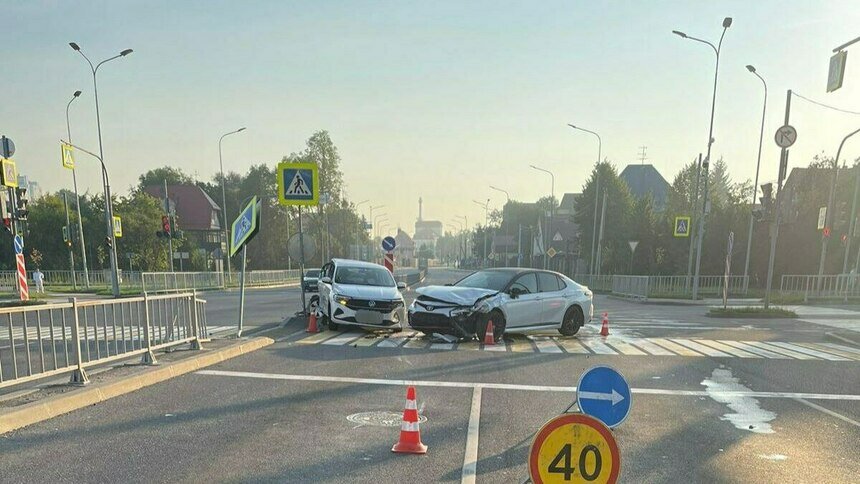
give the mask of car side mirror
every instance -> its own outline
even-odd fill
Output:
[[[407,289],[407,284],[404,282],[397,282],[397,288],[398,290],[402,290]]]
[[[326,276],[320,279],[320,281],[326,284],[330,284],[332,281],[330,277]]]
[[[452,283],[448,283],[444,284],[444,286],[454,286],[454,284]]]
[[[512,287],[509,291],[508,293],[512,299],[515,299],[524,293],[522,289],[518,287]]]

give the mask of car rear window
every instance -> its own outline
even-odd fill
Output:
[[[318,270],[308,270],[305,275],[307,277],[311,278],[315,278],[319,277],[320,271]]]
[[[538,273],[538,277],[540,292],[554,292],[560,289],[559,285],[559,281],[556,275],[551,273],[542,273]]]

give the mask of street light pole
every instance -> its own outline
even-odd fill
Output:
[[[751,202],[749,224],[748,238],[745,261],[744,272],[743,292],[746,294],[748,290],[749,276],[749,268],[751,253],[751,245],[752,241],[754,224],[753,211],[755,204],[758,187],[764,128],[768,94],[767,83],[752,65],[746,65],[747,70],[752,73],[761,80],[764,88],[764,95],[758,152],[755,180],[753,187],[753,192]]]
[[[549,244],[548,242],[551,238],[552,219],[554,215],[554,174],[548,170],[538,167],[534,165],[530,165],[533,169],[544,172],[550,175],[551,179],[550,215],[547,225],[547,230],[544,239],[544,261],[543,268],[547,270],[548,264],[548,256],[547,252]]]
[[[78,236],[80,243],[85,286],[88,290],[90,287],[85,242],[82,224],[82,219],[80,199],[76,179],[76,167],[72,167],[73,181],[76,203],[76,207],[78,223]],[[74,91],[72,99],[68,103],[66,109],[67,133],[68,139],[71,144],[72,141],[69,111],[71,105],[81,94],[81,90]],[[73,282],[76,280],[74,266],[72,269],[72,276]],[[71,238],[71,228],[69,228],[69,235]]]
[[[485,212],[484,241],[482,248],[482,260],[481,267],[483,268],[487,261],[488,251],[487,244],[488,222],[488,213],[489,199],[487,199],[487,202],[480,202],[476,200],[473,200],[473,202],[484,208]]]
[[[677,31],[673,31],[673,33],[683,38],[699,42],[707,45],[711,47],[715,53],[716,57],[714,79],[707,150],[707,154],[703,164],[704,175],[703,206],[702,218],[700,217],[697,245],[696,265],[693,286],[693,299],[697,298],[698,294],[702,244],[704,237],[705,220],[709,203],[708,190],[708,171],[713,141],[713,132],[715,108],[718,80],[719,65],[721,46],[726,32],[732,23],[732,17],[725,17],[722,24],[723,30],[717,46],[714,46],[711,42],[690,36],[682,32]]]
[[[846,141],[851,137],[860,132],[859,128],[844,137],[839,146],[834,160],[833,175],[831,180],[831,184],[827,210],[825,227],[831,227],[833,224],[833,216],[832,214],[836,188],[836,184],[838,173],[838,164],[842,149]],[[818,274],[819,276],[819,283],[824,270],[825,259],[826,259],[828,237],[822,236],[822,243]],[[847,255],[844,260],[844,266],[847,266]],[[846,255],[848,248],[846,247]]]
[[[600,183],[600,173],[599,164],[602,159],[602,140],[598,133],[587,129],[576,126],[572,124],[568,124],[571,128],[592,134],[598,138],[598,156],[596,168],[595,193],[593,223],[593,234],[591,248],[590,270],[590,274],[594,275],[595,250],[596,246],[597,228],[597,218],[599,202]]]
[[[112,292],[114,297],[120,297],[118,266],[116,247],[116,240],[113,228],[113,211],[110,188],[106,169],[104,164],[103,147],[103,142],[100,124],[100,116],[97,86],[97,70],[104,64],[115,59],[126,56],[132,53],[133,49],[126,49],[122,51],[117,55],[104,60],[94,66],[87,56],[82,52],[78,44],[71,42],[69,44],[72,49],[76,51],[87,61],[92,71],[96,114],[99,145],[99,159],[102,165],[105,201],[106,210],[105,217],[107,232],[107,237],[111,244],[110,254],[110,258],[112,277]]]
[[[505,224],[505,257],[505,267],[508,263],[508,254],[507,250],[508,246],[508,242],[510,223]],[[510,203],[510,197],[507,191],[497,187],[490,185],[491,189],[504,193],[506,197],[506,202],[505,207]],[[504,222],[504,208],[503,206],[502,217],[502,221]],[[518,260],[519,258],[519,252],[520,248],[518,243]]]
[[[364,228],[359,226],[359,230],[356,233],[355,243],[356,249],[356,253],[355,260],[361,260],[360,254],[359,243],[359,235]],[[366,199],[354,204],[352,207],[357,209],[359,206],[369,202],[369,199]],[[361,223],[361,219],[357,215],[358,222]],[[358,212],[356,209],[356,215]]]
[[[226,250],[222,255],[225,257],[227,266],[226,277],[222,277],[222,282],[226,287],[227,279],[231,277],[231,265],[229,253],[230,248],[229,229],[227,217],[226,194],[225,183],[226,183],[223,166],[222,146],[222,142],[224,138],[230,135],[238,133],[246,129],[244,126],[238,129],[224,134],[219,138],[218,148],[219,146],[219,164],[221,181],[222,201],[222,216],[224,239],[227,243]]]

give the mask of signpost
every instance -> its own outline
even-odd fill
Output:
[[[10,158],[14,155],[15,151],[15,145],[12,140],[4,136],[0,136],[0,157],[5,158]]]
[[[830,57],[828,79],[826,92],[832,92],[842,87],[847,58],[847,51],[839,51]]]
[[[231,228],[231,241],[230,254],[231,258],[239,248],[242,248],[242,270],[240,274],[240,288],[239,317],[237,333],[237,338],[241,337],[243,329],[245,284],[246,278],[247,243],[259,232],[260,222],[261,203],[254,195],[233,222]]]
[[[783,148],[788,148],[792,146],[796,141],[797,137],[797,130],[792,126],[787,124],[779,128],[778,128],[775,134],[775,141],[778,147]]]
[[[74,170],[75,166],[75,162],[73,154],[73,147],[66,143],[61,143],[61,158],[63,167],[69,169]]]
[[[691,217],[687,216],[681,216],[675,217],[674,224],[674,229],[673,233],[674,237],[690,237]]]
[[[817,226],[817,230],[822,230],[825,228],[827,207],[825,205],[824,207],[820,207],[818,217]]]
[[[115,216],[114,214],[113,219],[113,228],[114,236],[117,238],[121,238],[123,233],[122,230],[122,221],[120,216]]]
[[[528,468],[531,481],[536,484],[555,482],[576,483],[600,482],[605,483],[616,483],[619,477],[621,461],[619,449],[611,431],[600,421],[587,415],[571,413],[558,416],[546,423],[538,432],[530,447]]]
[[[10,188],[14,188],[18,187],[18,174],[16,165],[14,160],[4,158],[0,160],[0,165],[2,165],[2,170],[0,170],[0,175],[2,175],[2,185]]]
[[[582,412],[598,419],[610,428],[614,428],[620,425],[627,417],[631,409],[632,397],[629,385],[621,374],[611,367],[605,366],[597,366],[588,370],[581,376],[576,389],[577,404]]]
[[[628,241],[629,247],[630,245],[631,253],[630,268],[629,273],[632,274],[633,272],[633,259],[635,252],[635,250],[638,245],[639,241],[630,240],[632,241]]]
[[[390,236],[386,236],[381,242],[382,248],[385,253],[383,258],[384,260],[384,265],[393,275],[394,267],[394,256],[392,252],[396,247],[396,242],[395,238]]]
[[[724,282],[723,287],[723,298],[724,310],[727,306],[728,288],[730,276],[731,266],[731,261],[733,249],[734,237],[734,232],[730,231],[728,238],[727,245],[727,250],[725,262]]]
[[[20,234],[16,234],[13,239],[13,244],[15,253],[17,269],[17,287],[19,296],[21,301],[25,301],[29,300],[29,295],[27,277],[24,254],[23,255],[24,243],[23,239]]]
[[[299,242],[300,248],[300,273],[304,275],[305,263],[305,251],[303,247],[304,241],[302,219],[302,206],[317,206],[319,202],[319,185],[318,168],[315,163],[300,163],[280,162],[277,169],[278,197],[281,205],[298,207]],[[302,312],[306,311],[307,306],[304,287],[301,283]]]

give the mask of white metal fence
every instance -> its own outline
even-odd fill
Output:
[[[619,275],[612,276],[612,293],[628,297],[641,298],[647,298],[649,294],[649,288],[650,276]]]
[[[806,301],[809,297],[830,298],[839,298],[860,297],[860,274],[840,274],[838,275],[782,275],[780,282],[780,293],[787,295],[802,295]]]
[[[627,297],[644,298],[652,297],[675,298],[687,298],[692,297],[693,277],[683,276],[612,275],[599,275],[575,274],[570,277],[578,283],[583,284],[596,291],[610,292]],[[721,296],[726,282],[725,276],[718,275],[708,275],[699,277],[699,296]],[[728,296],[741,296],[746,294],[744,290],[744,276],[729,276],[728,281]]]
[[[155,363],[154,351],[182,344],[191,344],[192,348],[199,348],[200,336],[207,334],[205,311],[205,300],[198,299],[194,293],[182,293],[107,300],[79,301],[73,297],[66,303],[0,309],[0,389],[41,378],[70,373],[72,383],[85,384],[87,380],[86,367],[142,354],[144,363]]]

